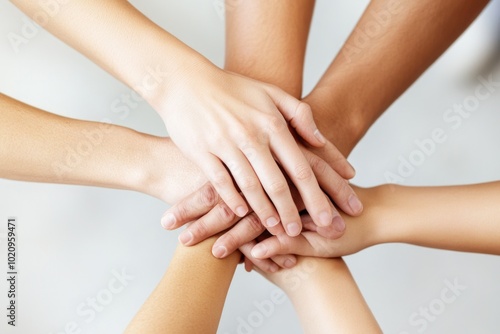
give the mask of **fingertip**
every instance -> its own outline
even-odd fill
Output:
[[[299,235],[301,232],[301,225],[295,222],[294,222],[287,224],[285,228],[287,233],[290,237],[294,237]]]
[[[241,218],[245,217],[246,216],[248,212],[248,208],[246,206],[240,205],[233,211],[235,214]]]
[[[363,209],[363,204],[355,194],[351,194],[348,200],[348,204],[350,208],[352,213],[355,215],[359,215],[362,213]]]
[[[176,219],[174,215],[172,213],[168,212],[164,214],[164,215],[161,219],[161,225],[164,229],[169,230],[173,229],[176,223]]]

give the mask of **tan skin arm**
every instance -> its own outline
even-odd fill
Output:
[[[241,254],[237,252],[222,260],[212,257],[210,250],[216,238],[210,238],[195,246],[189,248],[179,245],[165,275],[129,325],[124,333],[152,334],[169,333],[182,334],[205,333],[209,334],[216,333],[227,293],[238,262]]]
[[[349,38],[315,88],[304,101],[315,101],[313,111],[320,129],[345,155],[350,152],[349,147],[353,148],[379,116],[458,38],[488,4],[489,0],[449,0],[435,1],[431,0],[415,1],[387,0],[372,0]],[[336,131],[332,131],[332,126],[337,130],[344,127],[355,134],[347,137]]]
[[[344,236],[337,240],[328,240],[313,232],[305,232],[297,238],[280,237],[279,241],[274,238],[269,238],[253,249],[252,254],[264,253],[264,249],[258,249],[262,246],[266,246],[265,256],[280,254],[297,254],[311,256],[331,257],[348,255],[374,245],[385,243],[404,243],[433,248],[458,251],[500,255],[500,208],[498,204],[500,200],[500,181],[490,183],[456,186],[424,187],[415,187],[388,185],[365,189],[356,188],[366,205],[365,212],[361,217],[345,217],[348,225]],[[306,217],[304,224],[314,230]]]

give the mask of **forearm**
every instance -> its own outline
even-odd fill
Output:
[[[346,265],[342,259],[326,259],[299,257],[297,265],[293,268],[276,273],[271,279],[286,292],[293,303],[300,319],[305,333],[315,334],[346,333],[382,333]]]
[[[0,94],[0,177],[25,181],[84,185],[133,190],[149,194],[171,203],[190,193],[203,184],[205,180],[197,168],[185,158],[170,140],[140,133],[130,129],[106,123],[83,121],[64,117],[35,108]]]
[[[296,1],[280,0],[269,1],[265,0],[246,0],[238,1],[237,5],[228,4],[226,12],[226,69],[262,81],[276,85],[296,97],[301,98],[304,60],[306,44],[315,0],[300,0]]]
[[[236,252],[222,260],[214,258],[211,254],[210,250],[215,238],[214,237],[192,247],[179,246],[176,251],[167,271],[163,278],[128,327],[125,333],[174,333],[178,334],[207,333],[216,333],[226,296],[237,264],[240,258],[240,253]]]
[[[44,28],[93,61],[114,76],[135,90],[156,108],[171,85],[192,72],[199,65],[209,63],[206,59],[144,16],[127,1],[123,0],[89,0],[87,1],[69,1],[58,6],[56,15],[52,15],[40,23]],[[42,17],[38,13],[44,13],[44,1],[12,0],[15,5],[35,20]]]
[[[466,0],[420,1],[372,0],[354,30],[325,74],[311,94],[305,100],[315,100],[315,114],[320,130],[345,153],[350,151],[375,121],[465,30],[487,4],[487,0],[470,1]],[[346,139],[341,134],[345,132],[349,133]]]
[[[379,242],[399,242],[428,247],[460,251],[500,255],[500,245],[498,241],[500,237],[500,208],[498,204],[500,200],[500,181],[482,184],[461,186],[439,187],[408,187],[387,185],[381,194],[382,207],[379,232],[377,236]]]

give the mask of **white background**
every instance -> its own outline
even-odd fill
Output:
[[[0,264],[5,262],[5,220],[12,215],[18,216],[20,237],[19,326],[14,330],[7,328],[4,305],[0,314],[0,333],[64,333],[65,324],[76,322],[84,333],[118,333],[122,331],[164,273],[176,244],[177,232],[166,232],[160,228],[159,219],[168,205],[139,193],[84,187],[38,184],[0,180]],[[359,173],[354,181],[362,187],[385,183],[384,172],[397,170],[399,154],[408,157],[416,148],[414,140],[427,138],[435,127],[443,128],[448,138],[404,183],[410,185],[462,184],[500,179],[500,157],[498,153],[500,138],[500,93],[481,103],[480,107],[456,130],[443,120],[443,112],[472,94],[477,83],[476,74],[499,40],[495,14],[500,7],[495,1],[479,21],[401,98],[378,121],[349,158]],[[403,245],[381,245],[345,258],[369,305],[386,333],[418,333],[419,328],[409,323],[410,315],[439,297],[446,280],[456,280],[468,288],[427,326],[425,333],[498,333],[500,322],[498,315],[500,292],[500,260],[493,256],[455,253]],[[1,1],[0,8],[0,91],[25,102],[62,115],[91,120],[111,119],[114,123],[158,135],[166,134],[160,119],[148,105],[142,104],[124,120],[110,110],[111,102],[129,89],[45,31],[41,31],[16,53],[7,39],[9,33],[21,33],[24,15],[8,2]],[[220,1],[207,0],[161,1],[131,1],[150,18],[219,65],[224,63],[224,22],[218,12]],[[317,4],[307,57],[305,89],[311,89],[332,58],[338,51],[368,1],[334,1],[319,0]],[[255,273],[247,274],[239,267],[229,294],[219,333],[237,333],[238,317],[246,320],[256,309],[253,303],[268,299],[275,288]],[[134,278],[90,323],[76,312],[78,305],[105,289],[115,270],[124,269]],[[275,311],[253,333],[302,333],[290,302],[276,306]],[[0,279],[0,306],[6,303],[6,280]],[[500,81],[498,66],[493,76]],[[470,228],[474,229],[479,222],[471,221]]]

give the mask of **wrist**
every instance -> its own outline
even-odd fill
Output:
[[[164,65],[158,65],[155,72],[151,73],[145,73],[142,84],[135,88],[146,100],[159,114],[163,118],[168,114],[174,113],[178,112],[177,108],[173,108],[169,102],[172,96],[182,94],[182,90],[191,88],[196,84],[202,81],[204,77],[217,75],[222,71],[203,56],[195,52],[184,54],[179,61],[175,61],[175,68],[169,72],[162,69],[171,66],[172,60],[167,61]]]
[[[367,130],[366,124],[364,122],[360,108],[355,104],[348,100],[347,95],[336,89],[330,87],[318,85],[309,95],[304,98],[304,102],[308,103],[311,107],[316,123],[323,135],[337,147],[344,155],[348,155],[363,136]]]
[[[385,184],[376,187],[365,189],[367,193],[368,197],[363,194],[363,202],[368,209],[367,212],[370,216],[369,218],[373,223],[369,234],[369,238],[368,242],[369,246],[386,243],[392,243],[403,242],[406,234],[406,225],[404,221],[406,208],[395,202],[400,195],[401,186],[390,184]]]

